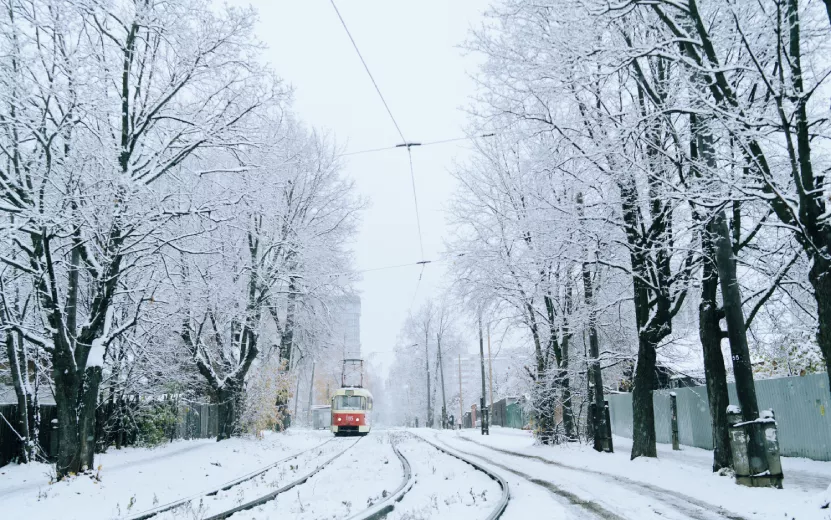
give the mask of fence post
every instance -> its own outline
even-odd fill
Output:
[[[604,400],[604,411],[606,432],[607,450],[605,450],[609,453],[613,453],[614,451],[612,435],[612,430],[610,416],[610,409],[608,400]]]
[[[678,425],[677,410],[677,395],[674,391],[670,393],[671,417],[672,448],[675,452],[680,450],[679,439]]]

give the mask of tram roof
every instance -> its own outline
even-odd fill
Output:
[[[368,397],[372,398],[372,394],[366,389],[358,387],[342,387],[344,388],[339,388],[335,391],[334,395],[355,395]]]

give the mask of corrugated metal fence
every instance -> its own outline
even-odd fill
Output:
[[[164,431],[164,437],[170,440],[179,439],[193,439],[215,437],[218,432],[218,405],[212,404],[192,403],[186,404],[173,404],[177,409],[174,420],[161,426]],[[6,420],[13,425],[17,425],[17,405],[0,405],[0,413],[6,419],[0,418],[0,466],[7,464],[17,456],[19,448],[19,437],[6,422]],[[57,433],[51,426],[51,422],[56,416],[56,410],[55,405],[40,405],[41,424],[38,439],[41,450],[41,454],[50,459],[57,453]]]
[[[504,398],[494,403],[491,412],[491,424],[505,427],[522,429],[528,425],[529,419],[524,411],[520,402],[515,398]]]
[[[831,461],[831,396],[828,386],[828,376],[824,373],[796,377],[760,380],[755,383],[760,409],[773,409],[777,420],[781,454],[785,456],[804,457],[816,460]],[[679,436],[681,444],[708,449],[714,448],[706,387],[697,387],[655,391],[654,396],[656,438],[659,443],[671,443],[670,391],[677,394]],[[628,393],[608,396],[613,434],[632,438],[632,396]],[[730,404],[738,404],[734,383],[728,385]]]

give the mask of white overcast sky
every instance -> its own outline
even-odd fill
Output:
[[[459,49],[471,27],[479,25],[488,0],[424,0],[407,2],[391,0],[335,0],[338,7],[408,141],[424,142],[461,137],[466,118],[463,108],[468,105],[475,86],[469,75],[475,72],[478,60]],[[295,90],[295,110],[308,125],[331,131],[348,152],[390,146],[401,141],[331,5],[328,0],[235,0],[233,4],[251,4],[259,11],[258,37],[267,44],[266,59]],[[415,262],[421,259],[406,151],[398,150],[345,157],[346,174],[355,180],[358,191],[371,201],[354,247],[358,270]],[[365,273],[358,286],[362,299],[361,337],[363,357],[388,367],[392,359],[392,350],[415,293],[420,268],[410,267]],[[455,185],[448,172],[455,160],[463,160],[469,145],[463,142],[413,149],[415,177],[426,260],[438,259],[447,235],[445,208]],[[443,264],[427,266],[416,297],[416,305],[426,297],[437,294],[445,282]]]

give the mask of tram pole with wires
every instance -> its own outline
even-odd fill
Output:
[[[437,339],[438,361],[441,380],[442,400],[441,425],[441,429],[447,429],[447,410],[446,406],[445,383],[443,369],[443,362],[441,346],[441,335],[437,333]]]
[[[479,328],[480,363],[481,369],[481,395],[480,406],[482,414],[481,423],[481,435],[489,435],[489,410],[487,405],[486,392],[485,362],[484,351],[484,341],[482,324],[481,313],[480,313],[478,322]]]

